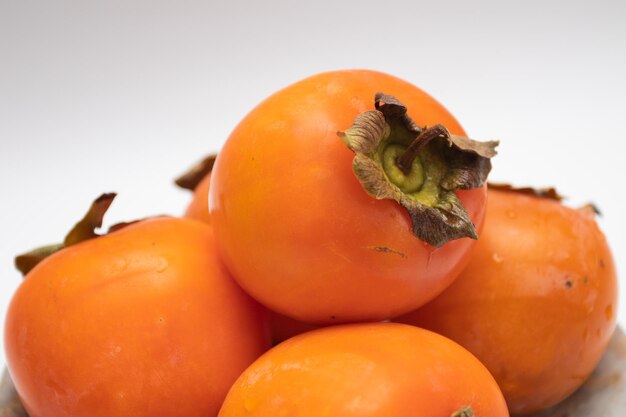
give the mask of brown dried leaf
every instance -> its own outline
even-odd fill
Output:
[[[184,189],[193,191],[198,185],[212,170],[218,154],[210,154],[201,161],[197,163],[187,172],[176,179],[175,184]]]
[[[544,198],[550,199],[558,201],[562,201],[564,197],[560,195],[554,187],[544,188],[520,187],[515,187],[510,184],[494,183],[488,183],[488,188],[501,191],[505,191],[514,192],[527,195]]]
[[[369,111],[359,114],[350,128],[344,131],[337,132],[338,134],[350,149],[356,153],[361,153],[367,155],[372,155],[376,150],[379,144],[388,133],[389,129],[385,121],[384,115],[379,111]]]
[[[445,127],[438,125],[428,128],[419,128],[408,115],[406,107],[395,97],[379,93],[375,97],[375,110],[359,114],[349,129],[339,132],[339,136],[356,155],[353,161],[353,171],[367,193],[375,199],[394,199],[407,210],[412,222],[412,231],[415,236],[437,248],[449,241],[464,237],[477,238],[476,230],[467,212],[453,191],[475,188],[483,185],[491,168],[490,158],[496,154],[497,142],[479,142],[459,136],[451,136]],[[406,146],[406,152],[394,163],[406,175],[410,172],[413,159],[409,154],[422,156],[429,167],[443,167],[442,172],[429,178],[437,178],[437,193],[433,195],[437,203],[425,205],[417,196],[405,193],[391,181],[383,166],[382,154],[387,143]]]
[[[115,197],[116,193],[105,193],[100,196],[93,202],[88,211],[84,216],[70,231],[66,236],[63,243],[50,245],[32,250],[24,254],[16,256],[14,262],[17,269],[24,275],[25,275],[44,259],[56,252],[64,248],[99,236],[95,231],[102,226],[103,218]]]

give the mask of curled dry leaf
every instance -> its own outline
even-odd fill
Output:
[[[480,142],[461,136],[451,135],[444,126],[420,127],[408,115],[406,107],[395,97],[379,93],[375,97],[375,110],[362,113],[355,120],[350,128],[337,133],[354,153],[353,171],[367,193],[377,199],[394,199],[406,209],[412,221],[414,235],[435,247],[440,247],[448,241],[464,237],[477,238],[476,230],[455,191],[476,188],[484,185],[491,167],[490,159],[496,155],[497,142]]]
[[[184,189],[193,191],[198,185],[212,170],[216,160],[217,156],[216,154],[211,154],[206,157],[197,163],[187,172],[176,179],[175,184]]]

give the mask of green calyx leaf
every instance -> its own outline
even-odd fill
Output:
[[[104,193],[94,201],[85,215],[70,231],[66,236],[63,243],[55,244],[39,248],[18,256],[15,259],[15,266],[24,276],[44,259],[56,252],[62,249],[99,236],[95,231],[102,226],[104,216],[116,195],[115,193]]]
[[[378,93],[375,97],[375,110],[364,112],[357,117],[350,128],[337,134],[355,154],[353,162],[353,171],[367,193],[377,199],[394,199],[406,209],[411,219],[415,236],[435,247],[440,247],[449,241],[464,237],[477,238],[476,230],[466,210],[454,191],[480,187],[484,184],[491,168],[490,160],[496,153],[497,142],[478,142],[462,136],[451,135],[444,126],[420,127],[408,116],[406,107],[395,97]]]

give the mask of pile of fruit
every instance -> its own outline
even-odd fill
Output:
[[[313,76],[277,92],[252,110],[233,131],[217,158],[209,157],[176,182],[195,193],[184,217],[157,217],[117,224],[99,234],[104,215],[115,194],[102,194],[60,244],[44,247],[17,257],[16,264],[25,276],[10,305],[6,320],[5,343],[8,368],[27,413],[32,417],[128,417],[341,416],[498,417],[530,414],[553,406],[574,392],[589,376],[604,352],[615,326],[617,296],[615,268],[607,242],[596,223],[594,207],[566,208],[555,191],[486,184],[497,143],[471,140],[447,109],[415,86],[391,76],[372,71],[338,71]]]

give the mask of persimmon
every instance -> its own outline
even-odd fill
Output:
[[[482,364],[467,351],[445,337],[411,326],[392,323],[376,323],[332,326],[299,335],[284,342],[270,350],[251,365],[238,379],[229,392],[219,413],[219,417],[269,417],[282,416],[319,417],[387,417],[392,416],[453,417],[508,417],[506,405],[497,384]]]
[[[615,265],[606,240],[589,208],[577,209],[568,208],[555,199],[554,191],[547,193],[553,198],[537,195],[529,189],[519,191],[491,188],[488,195],[487,216],[481,236],[469,264],[454,283],[435,300],[397,320],[433,330],[458,342],[482,361],[498,381],[513,415],[524,415],[549,407],[568,396],[586,380],[600,359],[611,337],[616,322],[617,290]]]
[[[238,287],[217,257],[211,229],[197,221],[162,217],[130,224],[111,233],[59,248],[53,254],[42,260],[27,273],[10,304],[6,320],[5,345],[8,368],[25,408],[31,417],[143,417],[208,416],[216,414],[229,387],[242,371],[268,347],[269,340],[261,307]],[[21,268],[30,263],[36,253],[17,260]]]
[[[451,283],[467,262],[484,213],[486,191],[484,185],[496,144],[476,142],[465,138],[461,126],[445,108],[420,89],[400,79],[376,71],[333,71],[313,76],[277,92],[251,111],[232,132],[220,153],[210,178],[209,210],[219,252],[233,276],[246,291],[268,308],[300,321],[322,323],[380,320],[404,313],[429,301]]]

